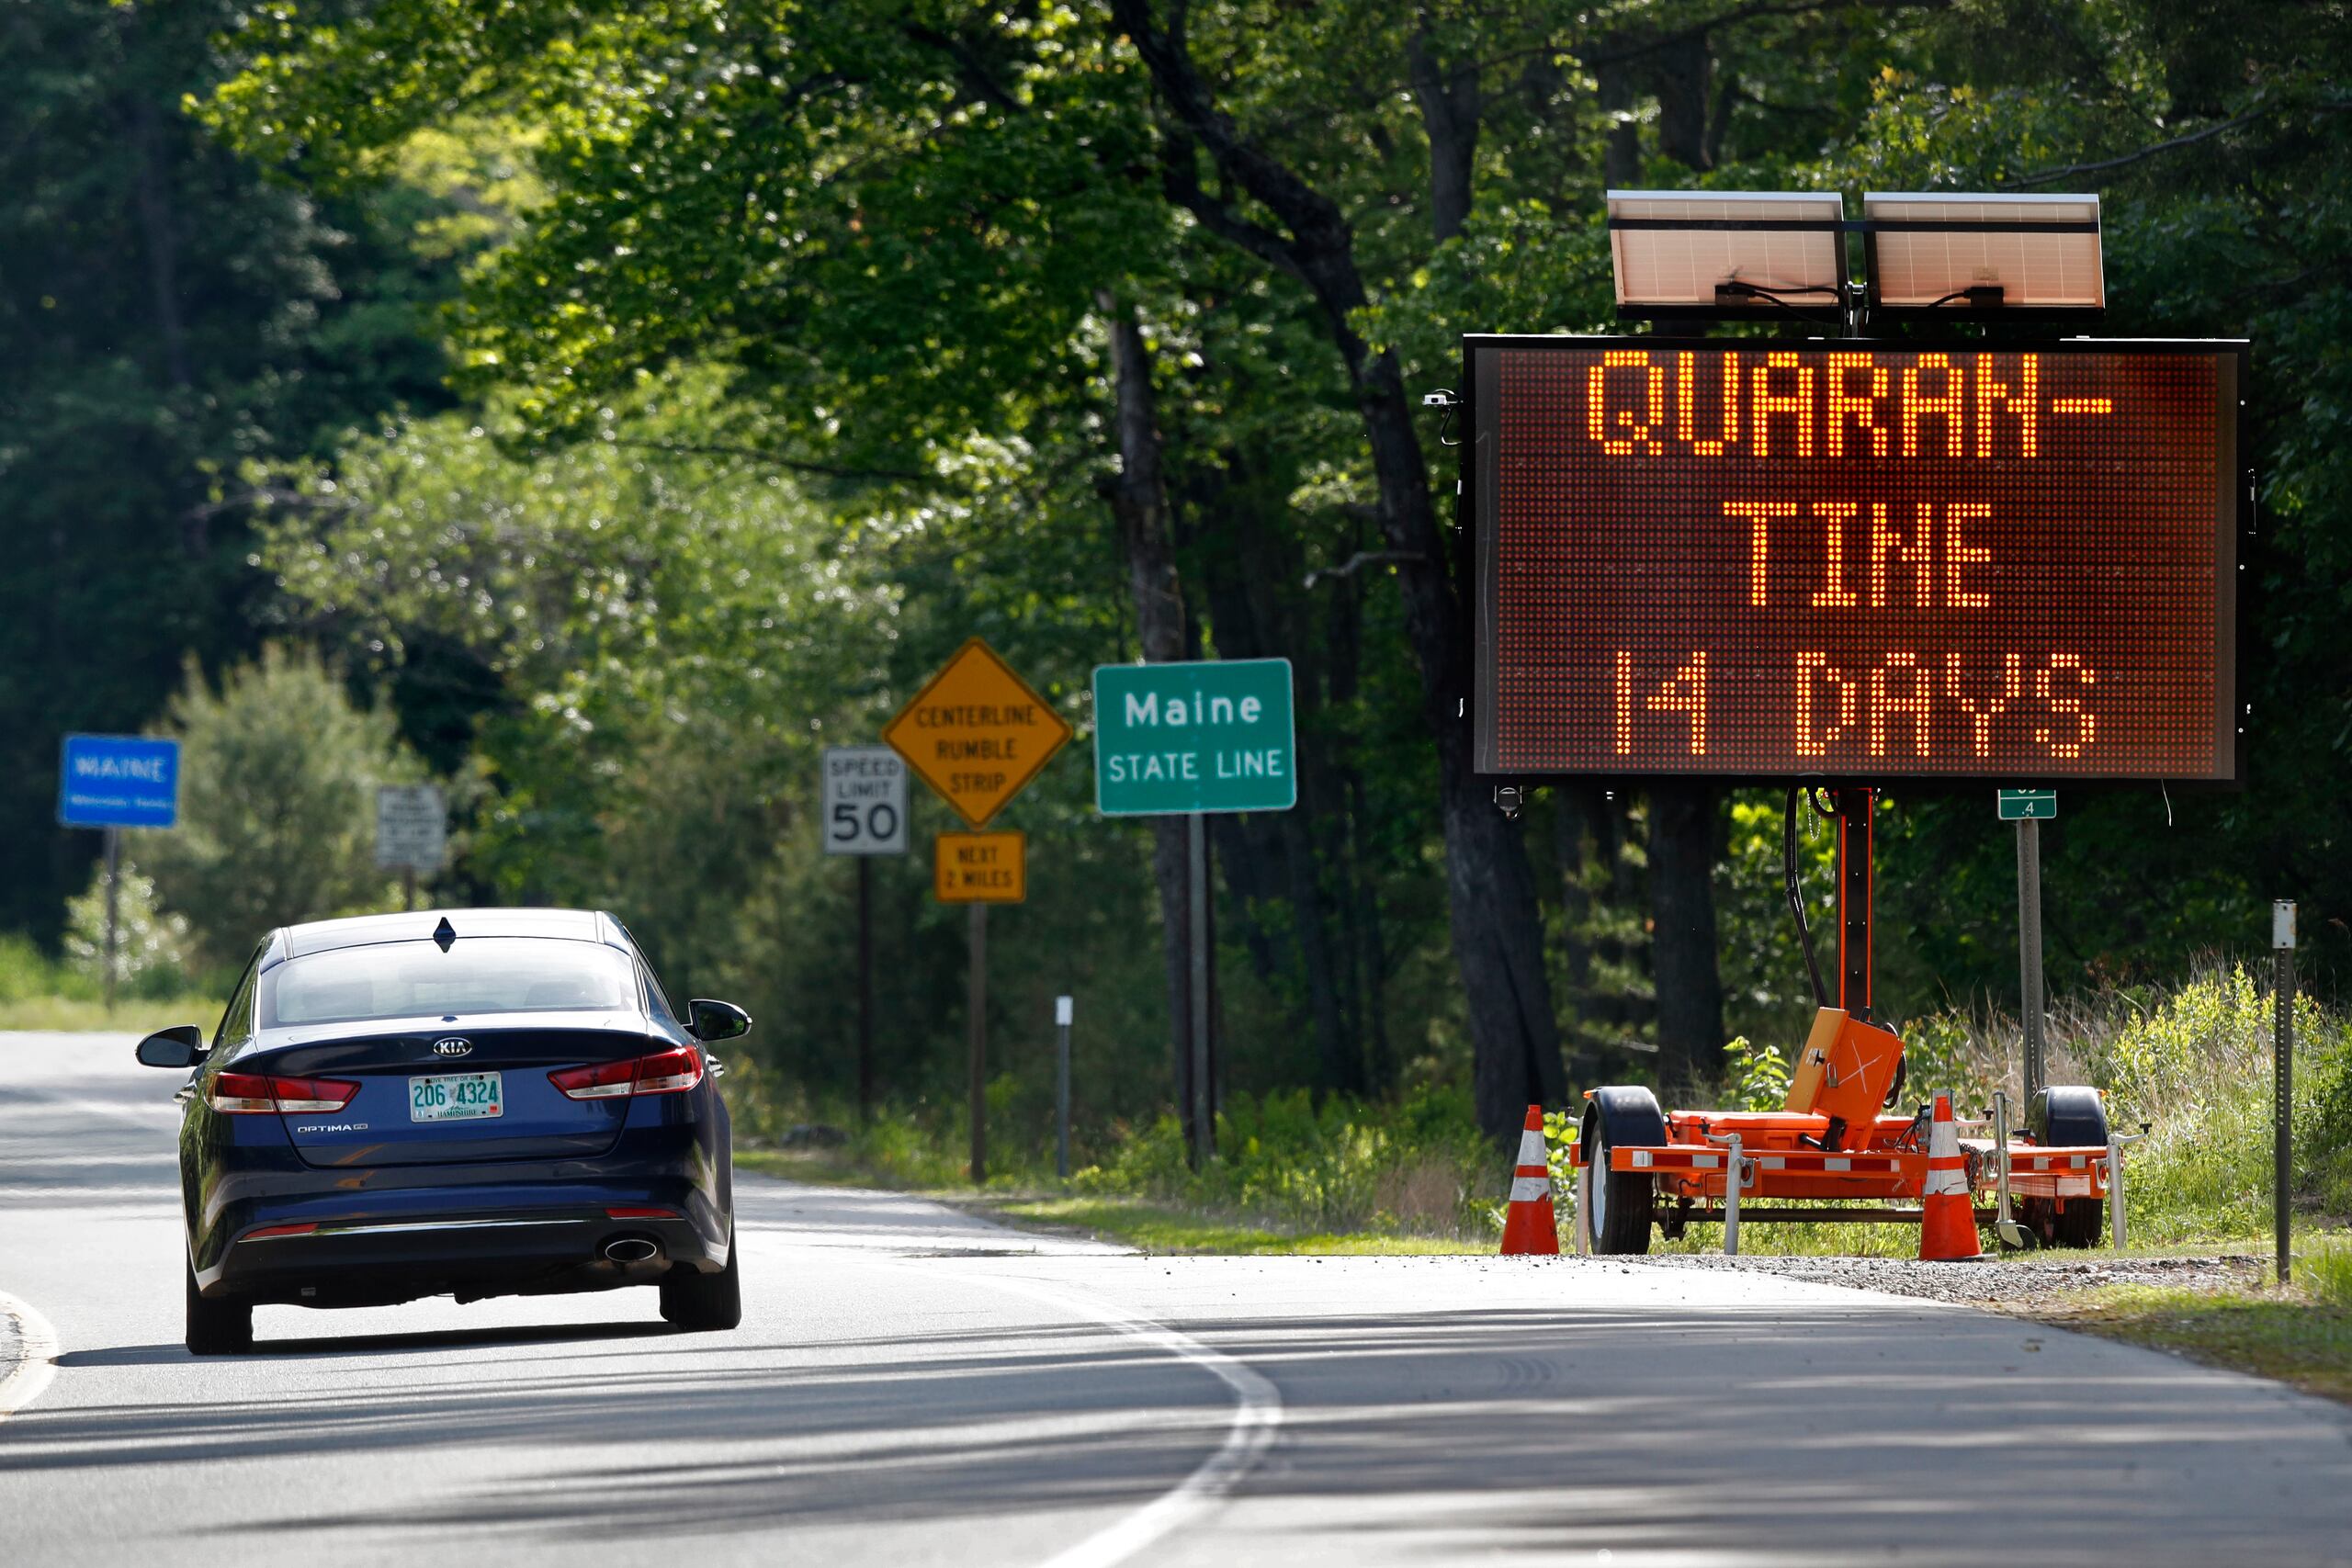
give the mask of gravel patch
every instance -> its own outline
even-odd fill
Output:
[[[2049,1305],[2054,1298],[2110,1285],[2148,1285],[2213,1291],[2260,1283],[2264,1259],[2251,1254],[2199,1258],[2060,1257],[1985,1258],[1970,1262],[1925,1262],[1913,1259],[1835,1257],[1724,1256],[1717,1254],[1654,1254],[1643,1261],[1659,1267],[1766,1272],[1809,1281],[1965,1304],[2018,1309]]]

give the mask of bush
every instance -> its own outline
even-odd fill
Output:
[[[2242,966],[2207,970],[2150,1007],[2121,998],[2130,1013],[2112,1036],[2086,1049],[2093,1081],[2107,1092],[2110,1124],[2120,1133],[2147,1123],[2150,1134],[2125,1156],[2135,1234],[2153,1242],[2257,1235],[2269,1226],[2273,1181],[2273,1003],[2269,991]],[[2346,1096],[2346,1066],[2352,1066],[2352,1028],[2306,994],[2295,1002],[2297,1046],[2292,1110],[2298,1191],[2340,1210],[2345,1197],[2345,1124],[2330,1109]]]
[[[417,770],[399,749],[390,713],[359,711],[314,655],[271,648],[257,663],[231,670],[216,692],[192,664],[169,713],[169,727],[182,739],[181,819],[178,828],[133,835],[164,906],[187,917],[198,958],[209,965],[241,968],[256,940],[273,926],[391,906],[392,886],[374,863],[374,784],[413,777]]]
[[[119,866],[115,977],[119,992],[126,997],[155,998],[176,996],[188,987],[186,962],[188,926],[184,917],[157,909],[153,882],[126,858]],[[69,901],[64,945],[68,968],[101,992],[105,984],[107,874],[101,863],[85,892]]]

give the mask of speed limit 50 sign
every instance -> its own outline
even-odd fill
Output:
[[[905,762],[889,746],[828,748],[823,754],[822,830],[824,852],[829,854],[868,855],[905,854],[908,851],[908,781]]]

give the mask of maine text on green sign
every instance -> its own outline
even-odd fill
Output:
[[[1289,809],[1296,800],[1291,665],[1285,659],[1098,666],[1094,672],[1097,806],[1105,814],[1165,814]]]

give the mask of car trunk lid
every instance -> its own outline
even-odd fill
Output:
[[[586,1065],[629,1060],[669,1044],[637,1027],[582,1027],[577,1016],[503,1019],[493,1027],[447,1020],[370,1028],[331,1039],[296,1040],[237,1058],[238,1071],[356,1083],[357,1093],[332,1112],[281,1111],[290,1139],[304,1163],[321,1168],[598,1156],[614,1147],[628,1113],[628,1099],[580,1100],[564,1095],[548,1077],[552,1072]]]

